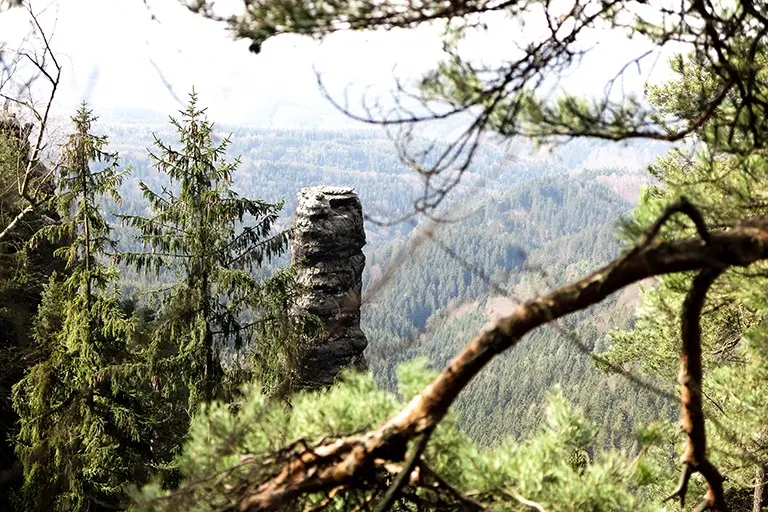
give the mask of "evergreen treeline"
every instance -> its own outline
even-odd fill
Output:
[[[270,453],[295,439],[350,434],[374,427],[419,390],[434,369],[442,367],[489,319],[536,294],[584,275],[622,253],[616,233],[619,219],[629,241],[680,193],[693,198],[714,226],[760,209],[761,175],[714,180],[704,157],[693,174],[682,149],[659,161],[650,178],[654,182],[634,211],[621,184],[639,177],[630,171],[590,170],[567,173],[561,168],[517,162],[516,172],[477,184],[468,208],[446,207],[443,213],[461,221],[378,226],[369,222],[363,327],[368,336],[370,376],[349,375],[328,392],[292,394],[293,363],[303,343],[318,331],[314,321],[291,310],[292,296],[300,290],[284,265],[289,218],[279,194],[292,199],[298,187],[323,182],[359,185],[364,198],[400,214],[410,208],[415,184],[384,150],[383,139],[364,133],[334,134],[261,133],[247,130],[224,138],[206,118],[193,93],[188,107],[152,138],[147,156],[122,157],[112,148],[134,149],[135,139],[112,146],[85,105],[76,114],[62,157],[53,201],[36,211],[2,244],[3,352],[4,462],[9,471],[24,474],[1,505],[15,510],[216,509],[237,503],[237,491],[270,467],[242,461],[270,461]],[[437,428],[424,460],[452,486],[506,510],[520,510],[518,496],[551,510],[657,510],[675,463],[672,425],[678,407],[673,395],[679,305],[691,276],[682,275],[628,290],[587,311],[529,335],[515,350],[497,359],[459,396],[450,419]],[[746,504],[765,464],[761,461],[765,418],[761,390],[765,381],[761,281],[735,272],[719,285],[707,323],[709,413],[718,417],[713,437],[730,452],[749,453],[741,459],[715,459],[734,477],[728,500]],[[25,146],[17,131],[4,129],[0,146],[4,222],[14,208],[14,167],[23,161]],[[594,360],[628,369],[665,395],[594,367]],[[343,510],[365,505],[367,493],[362,488],[336,503]],[[489,146],[478,164],[487,172],[503,158]],[[310,494],[290,506],[322,507],[326,496]],[[674,238],[691,230],[679,223],[662,234]],[[433,505],[438,508],[461,502],[447,494]],[[639,300],[644,307],[636,320],[632,314]],[[726,211],[720,207],[723,196],[732,198]],[[728,159],[717,159],[718,173]]]
[[[618,255],[620,244],[615,235],[616,221],[631,208],[621,185],[645,178],[637,171],[601,169],[570,173],[565,165],[580,167],[605,145],[597,142],[577,141],[543,158],[520,157],[511,161],[494,146],[483,146],[473,169],[488,180],[473,187],[458,201],[472,195],[471,210],[447,207],[445,216],[462,219],[437,229],[436,240],[457,253],[451,256],[429,240],[411,252],[411,245],[420,236],[418,227],[407,220],[390,227],[367,222],[365,284],[366,289],[402,257],[408,262],[397,268],[390,283],[364,302],[362,326],[370,341],[367,358],[378,383],[394,390],[394,374],[399,364],[419,355],[425,355],[436,368],[445,363],[488,318],[483,312],[498,294],[488,283],[501,283],[512,296],[529,296],[533,290],[543,291],[593,269]],[[543,352],[524,348],[497,370],[514,374],[521,369],[537,369],[528,379],[497,379],[495,370],[472,389],[483,389],[486,397],[470,393],[463,403],[474,404],[461,415],[462,426],[478,441],[494,444],[508,435],[522,437],[534,431],[542,419],[544,396],[555,383],[563,384],[567,396],[600,426],[600,446],[631,447],[636,425],[657,418],[672,419],[675,404],[642,391],[624,380],[607,377],[594,369],[590,356],[556,331],[533,335],[548,346]],[[303,186],[334,183],[354,185],[361,196],[366,213],[376,218],[377,209],[396,216],[408,213],[420,187],[409,170],[398,161],[387,138],[372,132],[336,132],[266,131],[233,127],[231,150],[240,155],[243,172],[233,186],[243,194],[286,201],[283,217],[276,222],[284,228],[290,221],[296,191]],[[628,293],[620,307],[614,301],[577,320],[580,342],[591,348],[604,346],[609,328],[629,326],[634,294]],[[120,142],[119,147],[133,156],[133,175],[157,186],[169,186],[161,173],[153,172],[146,157],[137,150],[140,144],[149,140],[142,132],[122,125],[104,125]],[[145,279],[128,268],[123,274],[123,284],[133,291],[148,287]],[[124,209],[140,211],[137,186],[124,186]],[[474,312],[454,320],[452,311],[477,302]],[[482,420],[490,414],[501,421],[492,423]],[[125,230],[122,237],[128,245],[132,239]],[[588,380],[591,386],[568,386]],[[592,393],[594,385],[605,392]],[[471,271],[480,268],[482,276]]]
[[[228,139],[214,141],[213,128],[192,93],[188,107],[173,121],[176,143],[158,138],[149,153],[155,167],[173,185],[155,190],[142,180],[133,181],[143,193],[145,215],[122,213],[121,185],[132,179],[131,170],[110,147],[108,138],[93,131],[96,119],[84,103],[72,120],[72,129],[62,149],[52,201],[30,217],[2,245],[3,420],[3,488],[2,509],[29,510],[107,510],[129,506],[128,488],[159,476],[166,486],[173,486],[178,476],[175,460],[192,417],[204,401],[233,399],[243,382],[259,381],[274,397],[290,392],[296,350],[316,328],[311,318],[289,310],[298,286],[287,269],[257,278],[254,270],[287,250],[287,233],[273,229],[282,205],[241,196],[231,188],[239,163],[227,156]],[[11,118],[2,132],[3,222],[9,221],[4,211],[13,211],[16,174],[28,151]],[[120,269],[127,266],[148,283],[160,273],[168,286],[140,296],[121,291]],[[132,227],[135,243],[144,251],[120,252],[113,221]]]
[[[239,193],[273,202],[285,201],[283,223],[289,222],[294,211],[296,194],[301,187],[321,185],[340,185],[353,187],[360,196],[366,214],[374,220],[391,221],[412,212],[413,204],[421,195],[423,183],[398,157],[392,146],[392,141],[379,131],[368,130],[330,131],[270,130],[233,126],[217,126],[217,134],[231,134],[229,151],[240,158],[240,170],[233,186]],[[608,144],[597,141],[575,140],[561,147],[531,155],[532,148],[528,145],[510,148],[505,145],[485,144],[479,148],[471,172],[466,175],[467,183],[478,192],[479,203],[493,203],[487,195],[512,189],[523,183],[546,176],[560,176],[591,166]],[[133,168],[133,176],[153,187],[167,185],[167,177],[154,171],[145,149],[153,144],[152,132],[162,138],[173,137],[173,131],[164,125],[152,125],[105,122],[98,126],[109,136],[115,150],[120,152],[123,162]],[[413,226],[408,222],[396,223],[390,226],[367,222],[368,249],[407,234]],[[639,168],[667,150],[667,145],[644,143],[625,148],[630,157],[627,162]],[[124,200],[121,210],[142,214],[145,207],[136,180],[128,180],[120,190]],[[607,168],[593,176],[599,180],[613,176],[617,169]],[[622,196],[636,200],[636,190],[631,186]],[[642,176],[643,171],[631,171],[632,176]]]
[[[399,268],[388,285],[369,298],[364,310],[365,328],[370,339],[369,362],[378,381],[393,390],[396,366],[417,356],[426,356],[436,369],[444,366],[491,317],[495,306],[497,314],[512,308],[517,303],[589,272],[617,256],[621,245],[615,234],[617,219],[629,212],[629,205],[610,189],[594,181],[598,171],[588,171],[572,177],[544,178],[529,181],[508,192],[498,193],[462,222],[436,229],[436,243],[427,242],[410,253],[406,242],[389,243],[369,254],[367,277],[383,272],[399,258],[407,258],[407,264]],[[543,420],[545,394],[558,383],[570,401],[581,408],[598,426],[597,447],[631,448],[639,425],[662,419],[673,420],[678,406],[672,401],[653,394],[624,379],[607,376],[595,368],[589,353],[607,346],[610,329],[629,327],[635,302],[633,289],[567,321],[558,330],[553,328],[532,333],[515,351],[490,365],[463,394],[456,405],[462,427],[482,444],[495,444],[510,436],[522,439],[535,432]]]

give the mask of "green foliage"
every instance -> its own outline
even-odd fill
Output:
[[[61,262],[54,259],[51,254],[52,247],[41,247],[34,251],[27,250],[26,246],[29,239],[44,222],[47,216],[56,216],[48,207],[27,214],[0,242],[0,467],[0,471],[10,470],[17,461],[12,440],[16,430],[18,418],[12,406],[11,391],[12,385],[20,380],[26,371],[36,361],[37,351],[31,333],[32,322],[40,303],[43,286],[55,270],[64,270]],[[28,163],[29,154],[28,130],[15,116],[4,113],[0,118],[0,226],[7,227],[26,205],[19,192],[19,177]],[[0,509],[11,508],[10,496],[18,481],[6,484],[5,493],[0,492]],[[33,186],[38,186],[39,182],[36,175],[31,181]]]
[[[516,302],[580,277],[616,256],[620,246],[615,236],[615,220],[630,209],[628,204],[605,184],[609,176],[619,183],[637,178],[635,173],[592,169],[573,176],[542,177],[514,185],[510,191],[493,193],[487,202],[481,202],[463,222],[437,228],[433,236],[457,255],[464,263],[429,242],[413,250],[401,240],[369,250],[365,278],[369,284],[379,272],[403,258],[408,260],[363,309],[363,327],[370,342],[366,357],[377,381],[388,389],[395,390],[395,368],[412,357],[426,356],[435,367],[442,367],[488,322],[489,316],[512,309]],[[483,446],[497,445],[504,438],[526,439],[545,421],[544,403],[547,391],[555,384],[561,385],[568,400],[580,408],[599,426],[596,447],[632,449],[636,427],[660,419],[673,420],[677,415],[676,403],[642,388],[620,376],[608,376],[595,368],[590,353],[606,348],[608,330],[629,325],[636,292],[629,290],[586,312],[582,312],[561,323],[564,329],[541,329],[527,335],[512,352],[493,361],[462,393],[455,404],[462,429]]]
[[[138,270],[156,274],[170,270],[176,273],[177,279],[164,294],[162,317],[154,333],[155,351],[162,356],[163,371],[181,376],[188,390],[190,411],[201,402],[224,396],[223,382],[224,372],[219,359],[232,347],[238,349],[245,343],[257,354],[263,352],[272,354],[257,362],[276,363],[273,347],[258,344],[279,331],[262,316],[273,312],[275,306],[270,301],[276,292],[288,297],[290,285],[287,273],[268,283],[258,283],[251,270],[285,251],[288,232],[272,232],[283,204],[240,197],[232,188],[232,176],[239,164],[239,160],[225,161],[229,138],[214,144],[213,126],[197,106],[197,95],[193,92],[180,120],[171,119],[181,147],[176,149],[155,137],[155,151],[149,153],[154,166],[169,178],[170,184],[156,192],[141,180],[139,187],[152,215],[121,215],[138,233],[138,240],[152,252],[128,252],[124,254],[126,263]],[[287,379],[291,373],[274,366],[266,371],[273,378],[281,372]]]
[[[730,270],[721,277],[710,292],[702,320],[705,408],[711,458],[729,478],[731,498],[735,500],[742,491],[751,492],[756,472],[768,467],[768,442],[764,434],[768,429],[768,403],[754,399],[767,393],[765,338],[766,332],[765,263],[761,262],[746,270]],[[658,162],[651,170],[659,182],[643,194],[641,202],[623,228],[625,236],[631,239],[668,204],[684,195],[700,209],[711,229],[754,215],[766,215],[768,168],[762,151],[748,151],[754,137],[759,138],[764,135],[749,133],[754,129],[763,130],[764,118],[753,124],[744,118],[738,102],[729,99],[700,130],[701,143],[692,150],[680,147]],[[645,293],[633,329],[612,334],[614,342],[606,354],[614,363],[632,365],[671,387],[679,359],[681,311],[684,298],[691,284],[691,275],[670,275],[660,279],[658,285]],[[686,117],[696,116],[696,109],[691,107],[689,95],[704,94],[717,81],[712,72],[697,64],[694,57],[673,60],[678,79],[652,90],[651,96],[661,110]],[[693,235],[694,231],[691,221],[678,215],[660,234],[667,239]],[[760,50],[755,62],[765,63],[766,53]]]
[[[253,275],[284,253],[286,232],[275,233],[282,204],[246,199],[235,192],[232,176],[239,162],[226,160],[229,138],[219,144],[194,95],[180,120],[171,120],[181,146],[178,150],[157,138],[150,159],[167,183],[139,182],[142,199],[124,218],[151,252],[130,251],[124,256],[131,269],[170,281],[157,314],[129,320],[130,304],[117,301],[115,267],[104,264],[117,247],[99,203],[106,194],[116,200],[121,178],[115,156],[104,151],[106,139],[90,135],[91,114],[82,107],[66,152],[56,205],[59,216],[31,239],[22,231],[2,253],[2,298],[24,291],[34,269],[17,248],[55,244],[68,272],[49,281],[32,330],[39,360],[14,388],[14,406],[21,417],[17,450],[25,465],[24,507],[73,509],[122,504],[124,481],[140,481],[145,439],[167,456],[188,426],[178,404],[196,413],[183,453],[174,464],[184,481],[182,489],[169,491],[167,481],[143,489],[142,503],[153,509],[207,509],[230,506],[243,490],[273,474],[282,459],[323,437],[370,429],[396,410],[425,383],[429,372],[417,365],[405,366],[395,379],[395,364],[418,354],[441,366],[486,320],[501,281],[517,298],[573,278],[616,254],[610,224],[628,205],[597,201],[606,187],[570,177],[519,185],[531,177],[496,180],[482,214],[436,239],[449,250],[414,252],[399,238],[410,230],[384,232],[388,244],[373,249],[368,284],[391,260],[416,260],[366,314],[372,345],[370,359],[381,390],[370,376],[348,375],[340,385],[320,393],[298,393],[289,405],[273,397],[288,394],[297,353],[312,322],[289,313],[297,288],[290,271],[278,271],[267,281]],[[765,6],[758,2],[708,3],[686,0],[658,15],[625,1],[580,4],[562,14],[547,1],[493,3],[485,1],[362,2],[299,0],[253,0],[233,22],[236,36],[251,38],[256,52],[266,38],[289,31],[321,37],[338,30],[405,27],[446,20],[445,60],[423,79],[414,99],[423,99],[427,118],[477,116],[453,149],[438,159],[406,130],[401,150],[437,167],[419,171],[433,186],[484,153],[472,143],[487,129],[508,137],[525,134],[539,140],[586,134],[616,140],[641,136],[677,140],[695,127],[701,144],[695,151],[676,150],[652,169],[659,185],[650,188],[623,230],[631,240],[676,197],[684,194],[700,207],[713,229],[748,215],[766,214],[766,181]],[[484,371],[456,404],[457,415],[439,426],[423,459],[452,486],[499,510],[656,510],[657,482],[667,466],[669,450],[655,451],[651,445],[669,440],[668,424],[650,425],[631,449],[603,452],[605,446],[627,446],[634,420],[670,416],[659,398],[596,373],[588,364],[591,351],[608,346],[604,330],[627,323],[618,301],[575,316],[573,332],[538,331]],[[765,264],[746,271],[728,271],[712,291],[703,324],[711,457],[729,476],[731,500],[749,490],[755,470],[768,468]],[[648,91],[657,108],[649,109],[633,95],[614,102],[610,88],[601,101],[568,94],[538,96],[536,91],[580,61],[581,34],[604,25],[644,36],[661,47],[673,39],[688,41],[697,51],[672,63],[681,80]],[[670,383],[676,367],[680,306],[691,276],[667,276],[647,294],[633,330],[615,332],[607,357],[615,363],[650,373],[654,383]],[[534,13],[549,26],[537,40],[515,40],[515,54],[495,64],[469,62],[460,55],[466,37],[482,25],[482,14],[493,11],[524,21]],[[355,147],[348,159],[378,197],[379,206],[403,205],[409,180],[375,190],[398,172]],[[342,510],[361,505],[392,483],[391,472],[363,478],[358,489],[337,489],[329,502],[311,492],[292,505]],[[412,487],[395,509],[449,509],[455,497]],[[25,153],[5,142],[0,145],[0,178],[4,187],[13,181],[9,163]],[[24,328],[26,312],[3,307],[2,327]],[[661,237],[681,237],[693,231],[689,221],[677,220],[663,229]],[[326,166],[326,148],[315,140],[318,151],[305,156],[304,167]],[[20,198],[2,193],[0,219],[5,223]],[[162,433],[147,427],[161,410],[174,424]],[[569,406],[564,396],[584,406],[588,415],[600,415],[599,428]],[[546,411],[536,406],[555,380],[565,383],[565,391],[550,393]],[[255,381],[232,401],[228,388],[244,378]],[[147,345],[153,357],[149,373],[136,352]],[[150,406],[151,388],[162,388],[164,403]],[[434,204],[445,190],[427,191],[422,202]],[[408,122],[411,102],[399,103]],[[507,437],[533,434],[520,443]]]
[[[489,145],[478,150],[478,171],[488,174],[485,197],[466,220],[436,232],[437,239],[519,297],[579,276],[615,255],[618,247],[613,234],[613,220],[628,208],[619,187],[638,179],[638,174],[605,169],[564,176],[567,169],[582,167],[606,147],[585,141],[542,158],[506,160],[500,149]],[[605,377],[591,367],[590,359],[568,338],[547,330],[532,334],[511,356],[498,359],[456,403],[458,417],[432,439],[428,454],[445,475],[455,475],[457,484],[472,476],[472,469],[455,459],[453,446],[474,445],[479,452],[539,435],[548,413],[541,405],[553,383],[561,382],[564,396],[584,410],[597,427],[587,449],[568,451],[569,464],[581,467],[604,448],[621,447],[628,451],[624,458],[637,455],[640,445],[633,445],[635,423],[674,415],[662,399],[640,391],[620,379]],[[411,253],[404,240],[413,227],[409,223],[391,227],[368,224],[366,285],[376,279],[392,262],[407,257],[407,263],[364,309],[363,327],[372,344],[367,355],[377,383],[408,398],[425,382],[421,369],[405,389],[394,367],[401,361],[424,354],[435,367],[443,364],[487,319],[483,310],[497,294],[482,278],[433,246]],[[124,480],[141,484],[147,471],[162,472],[156,488],[175,489],[183,472],[194,470],[194,456],[176,458],[188,426],[189,384],[176,340],[168,336],[167,323],[188,306],[169,303],[175,286],[184,286],[184,258],[164,257],[161,268],[154,269],[150,251],[140,273],[129,267],[119,275],[123,289],[120,311],[135,322],[127,341],[131,351],[114,370],[136,419],[139,441],[123,444],[126,455],[140,453],[140,464],[127,463]],[[333,182],[353,183],[360,192],[367,211],[405,213],[414,199],[412,178],[392,153],[388,139],[366,132],[344,133],[269,131],[236,128],[229,150],[243,154],[243,167],[238,169],[230,186],[243,196],[289,197],[284,213],[291,214],[291,198],[300,186]],[[309,319],[290,314],[292,298],[299,290],[289,271],[274,269],[287,259],[276,254],[245,268],[256,284],[242,302],[237,318],[246,351],[233,351],[234,336],[222,344],[222,390],[236,389],[242,381],[254,380],[268,404],[275,395],[288,395],[294,359],[306,337],[302,333],[315,327]],[[383,412],[359,406],[376,390],[368,385],[347,402],[332,394],[312,414],[292,431],[314,436],[373,426],[400,406],[395,394],[372,404]],[[132,162],[135,176],[151,191],[170,191],[179,201],[181,179],[169,179],[169,173],[152,171],[141,147],[151,130],[120,126],[106,128],[121,144],[122,161]],[[160,215],[143,198],[136,178],[119,186],[124,200],[97,199],[100,210],[139,214],[114,232],[120,247],[138,254],[144,236],[131,241],[136,219]],[[574,318],[576,333],[589,349],[605,346],[604,329],[625,323],[624,302],[618,301]],[[51,340],[63,328],[64,273],[60,273],[34,325],[37,338]],[[125,291],[167,287],[168,293],[149,298]],[[155,357],[152,369],[144,367],[142,356],[133,351],[149,346]],[[455,309],[477,301],[475,312],[460,316]],[[293,440],[288,433],[272,442],[271,450]],[[170,140],[169,128],[157,127],[157,140]],[[52,252],[44,238],[38,238],[36,252]],[[214,463],[216,455],[209,451],[195,455]],[[121,507],[121,493],[103,502]],[[234,304],[223,292],[217,296],[224,307]],[[669,458],[659,457],[657,468],[667,468]],[[498,501],[514,507],[515,501],[506,495]],[[317,398],[307,395],[307,404],[317,404]],[[237,404],[248,400],[234,392]],[[234,229],[238,234],[249,216]],[[489,172],[503,164],[504,172]],[[155,148],[155,157],[168,156]],[[463,489],[481,487],[469,482]]]
[[[490,171],[504,163],[504,172],[490,173],[486,183],[488,197],[474,205],[472,216],[437,233],[437,238],[519,297],[575,277],[617,254],[612,221],[629,207],[612,188],[637,180],[639,174],[605,169],[564,177],[567,168],[578,168],[606,149],[602,144],[579,142],[548,157],[506,161],[499,148],[484,145],[478,152],[480,171]],[[457,442],[478,443],[477,450],[536,435],[546,420],[546,408],[541,405],[553,384],[560,382],[568,400],[578,405],[599,428],[589,447],[595,451],[618,446],[636,455],[634,426],[656,417],[672,417],[664,402],[619,380],[606,378],[591,367],[590,359],[566,338],[549,331],[540,331],[488,369],[455,405],[460,417],[451,420],[453,436],[441,434],[432,439],[431,456],[441,457],[443,471],[459,474],[467,468],[453,465],[451,446]],[[392,391],[402,387],[403,379],[396,377],[396,364],[413,356],[426,355],[434,366],[442,365],[488,318],[483,314],[488,298],[496,296],[485,281],[433,246],[411,254],[404,240],[412,228],[408,223],[390,227],[368,224],[366,284],[370,284],[391,262],[407,256],[407,263],[363,311],[363,328],[372,344],[367,355],[377,383]],[[369,133],[277,132],[236,128],[229,151],[242,152],[244,165],[233,176],[233,187],[243,195],[276,198],[287,194],[287,214],[292,210],[291,198],[300,186],[333,182],[351,183],[360,191],[367,211],[404,213],[412,207],[413,189],[408,169],[398,163],[386,138]],[[188,427],[189,396],[178,348],[166,334],[164,322],[177,314],[167,294],[144,301],[144,295],[124,292],[184,285],[183,262],[167,256],[159,273],[125,269],[119,277],[124,290],[120,308],[136,322],[130,347],[152,346],[155,364],[150,372],[132,357],[137,377],[134,405],[141,414],[140,433],[143,465],[130,481],[141,483],[146,469],[161,472],[158,488],[175,489],[181,458],[173,460]],[[293,362],[306,337],[300,334],[315,327],[310,319],[290,314],[292,298],[299,290],[289,271],[273,269],[287,260],[284,256],[251,268],[257,285],[241,306],[239,321],[251,331],[243,335],[245,351],[222,350],[225,369],[221,388],[229,390],[250,379],[269,397],[289,394]],[[180,194],[180,181],[151,169],[141,149],[150,130],[107,126],[112,138],[120,140],[122,160],[131,162],[136,176],[150,189]],[[605,345],[604,328],[626,321],[612,303],[576,320],[578,337],[590,347]],[[122,202],[104,201],[101,209],[152,216],[135,178],[121,184]],[[53,300],[47,302],[35,329],[57,331],[63,309]],[[119,246],[137,254],[143,240],[131,241],[133,226],[118,227]],[[384,401],[379,416],[364,407],[361,413],[373,426],[397,406]],[[456,307],[479,301],[476,312],[453,318]],[[423,383],[423,376],[401,392],[406,397],[416,392]],[[316,433],[330,425],[304,422],[301,428]],[[172,135],[167,127],[155,127],[158,139],[167,140]],[[368,390],[355,396],[358,401],[366,400]],[[333,419],[331,433],[343,423]],[[333,407],[335,395],[323,407]],[[232,303],[222,294],[223,305]],[[258,340],[249,347],[247,338]],[[574,463],[584,456],[578,451]]]
[[[399,395],[377,388],[370,375],[346,374],[339,384],[324,392],[305,392],[294,395],[290,406],[269,400],[258,386],[251,387],[235,410],[225,403],[214,403],[204,407],[194,418],[179,465],[185,478],[180,489],[169,492],[151,484],[137,494],[138,510],[216,510],[233,505],[237,490],[270,474],[276,461],[293,450],[278,452],[286,445],[299,447],[312,444],[323,437],[351,434],[369,429],[403,406],[403,402],[423,387],[435,373],[425,369],[424,361],[415,361],[399,367]],[[451,486],[500,511],[526,511],[520,499],[534,500],[547,510],[656,510],[643,495],[654,493],[657,480],[663,475],[648,462],[654,444],[648,444],[641,455],[631,461],[618,452],[596,453],[591,450],[596,428],[568,404],[558,389],[548,394],[547,421],[529,441],[518,443],[508,439],[493,449],[481,448],[458,430],[454,418],[443,422],[433,434],[423,460]],[[424,510],[446,510],[457,506],[450,496],[433,492],[426,486],[412,488],[405,494],[410,496],[394,506],[393,510],[411,510],[409,503],[421,503]],[[348,510],[370,499],[372,491],[361,483],[361,488],[338,491],[328,505],[328,510]],[[326,496],[309,494],[290,506],[297,509],[319,505]]]
[[[63,163],[55,205],[62,221],[41,228],[30,241],[31,246],[45,242],[62,244],[54,253],[65,261],[68,273],[63,279],[51,278],[35,321],[34,338],[41,358],[13,388],[13,403],[21,421],[15,447],[25,469],[22,497],[24,508],[31,510],[86,510],[104,500],[120,503],[124,485],[141,461],[135,447],[140,437],[140,422],[132,403],[134,397],[121,364],[131,361],[126,342],[132,337],[133,325],[121,312],[113,289],[117,270],[101,263],[115,244],[110,237],[110,228],[97,206],[98,199],[105,194],[117,198],[116,188],[123,176],[118,167],[117,155],[105,152],[106,138],[93,135],[90,130],[94,118],[83,104],[73,119],[75,130],[69,137],[63,153]]]

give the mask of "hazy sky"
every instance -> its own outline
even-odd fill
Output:
[[[64,85],[59,97],[60,109],[66,110],[86,98],[98,113],[107,116],[112,109],[140,107],[169,114],[180,107],[174,95],[183,100],[194,85],[203,104],[208,106],[211,117],[221,122],[276,127],[307,127],[336,126],[347,122],[320,96],[313,68],[321,72],[335,95],[341,99],[346,88],[354,105],[364,91],[370,98],[383,96],[392,85],[393,73],[401,77],[416,77],[439,58],[441,50],[438,28],[423,28],[418,30],[333,35],[322,42],[296,36],[283,36],[267,41],[259,55],[248,53],[246,41],[234,41],[224,27],[188,12],[174,0],[149,0],[149,10],[142,0],[61,0],[54,2],[33,1],[36,10],[48,6],[41,19],[48,30],[55,26],[53,45],[64,67]],[[625,62],[643,52],[644,44],[626,40],[622,35],[603,32],[592,36],[594,47],[581,68],[566,79],[569,89],[602,90],[602,85]],[[499,22],[491,35],[473,42],[472,51],[492,59],[507,48],[510,27]],[[0,33],[10,40],[26,32],[22,11],[0,13]],[[635,75],[627,87],[639,90],[643,81]],[[663,73],[665,62],[656,64],[655,74]]]

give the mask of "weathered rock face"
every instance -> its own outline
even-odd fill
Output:
[[[358,195],[350,188],[325,186],[304,188],[299,192],[291,246],[292,264],[296,271],[298,281],[308,289],[296,306],[322,319],[327,333],[314,340],[299,362],[300,385],[311,388],[330,385],[343,368],[352,366],[362,370],[368,368],[363,354],[368,342],[360,327],[360,312],[362,277],[365,259],[361,249],[365,244],[362,209]]]

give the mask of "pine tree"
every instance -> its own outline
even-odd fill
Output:
[[[656,497],[666,474],[649,465],[650,455],[665,449],[656,445],[658,437],[654,431],[644,432],[642,453],[633,460],[622,453],[593,451],[596,428],[582,413],[569,405],[559,389],[549,393],[546,419],[529,441],[518,442],[508,438],[490,448],[482,448],[458,428],[454,417],[442,422],[436,429],[423,454],[423,461],[411,474],[412,485],[387,511],[499,510],[648,511],[661,509],[649,496]],[[234,409],[229,403],[213,402],[194,416],[179,464],[183,479],[181,488],[171,492],[151,483],[137,495],[137,510],[150,511],[200,510],[207,511],[236,509],[243,490],[280,470],[278,453],[311,453],[314,443],[325,436],[366,431],[395,413],[433,377],[422,359],[398,367],[398,394],[378,388],[370,374],[348,372],[326,392],[304,391],[294,395],[290,406],[269,398],[258,384],[251,387]],[[332,493],[316,492],[311,488],[283,504],[282,510],[374,510],[392,483],[396,466],[392,474],[362,479],[354,485],[340,487]],[[283,449],[290,440],[297,440]]]
[[[748,270],[731,269],[719,278],[709,293],[702,325],[702,339],[705,370],[703,385],[707,400],[703,403],[707,419],[713,458],[728,478],[728,497],[734,510],[746,509],[741,496],[754,493],[754,510],[760,511],[768,502],[759,492],[768,471],[768,406],[768,319],[766,315],[766,263],[758,261]],[[755,113],[754,120],[730,99],[713,119],[704,124],[697,134],[700,142],[694,149],[677,148],[656,163],[651,170],[658,182],[644,193],[640,203],[625,227],[626,235],[632,239],[667,205],[683,195],[700,209],[710,229],[737,222],[747,216],[768,214],[768,164],[762,151],[751,149],[751,138],[763,136],[766,128],[765,112]],[[614,343],[606,355],[615,363],[635,365],[662,382],[672,383],[678,370],[682,305],[693,276],[685,273],[661,277],[658,286],[645,292],[633,330],[613,333]],[[716,77],[691,58],[680,58],[671,61],[678,78],[662,86],[651,89],[651,98],[665,113],[686,115],[694,97],[712,87]],[[678,238],[696,233],[693,225],[684,219],[667,226],[662,232],[665,237]],[[754,57],[758,76],[762,81],[768,76],[768,51],[761,47]],[[759,133],[752,134],[753,121],[759,128]]]
[[[104,263],[116,245],[110,236],[110,227],[99,208],[99,200],[105,195],[119,201],[117,189],[123,178],[117,154],[106,152],[107,138],[90,133],[94,117],[84,103],[73,119],[75,128],[63,149],[63,164],[54,203],[62,221],[42,227],[29,242],[32,246],[45,242],[62,244],[53,254],[65,260],[68,275],[63,279],[52,278],[45,291],[32,333],[42,358],[13,389],[14,407],[20,417],[20,430],[16,439],[17,452],[24,465],[25,480],[22,492],[23,508],[31,510],[88,510],[98,503],[119,503],[124,496],[124,487],[138,461],[135,449],[140,437],[140,422],[136,412],[135,398],[125,383],[123,365],[132,362],[126,343],[132,335],[133,325],[121,312],[113,285],[117,275],[115,267]]]
[[[140,181],[140,188],[153,213],[148,217],[127,215],[122,218],[139,231],[139,240],[152,251],[125,253],[126,262],[140,270],[158,275],[170,271],[176,272],[177,280],[164,296],[164,307],[155,336],[155,345],[163,371],[182,377],[189,391],[188,405],[191,410],[199,403],[223,396],[225,373],[221,364],[222,353],[230,347],[239,348],[251,342],[255,331],[263,331],[272,316],[264,313],[274,301],[274,287],[280,280],[260,284],[251,274],[252,269],[287,249],[288,232],[272,233],[283,204],[240,197],[232,188],[232,176],[239,164],[238,160],[227,161],[225,157],[230,141],[228,137],[217,144],[214,140],[214,127],[197,104],[197,95],[192,91],[189,103],[179,119],[170,118],[178,134],[180,148],[175,148],[156,137],[150,156],[158,170],[167,175],[171,184],[156,192]],[[281,289],[287,293],[289,279]]]

